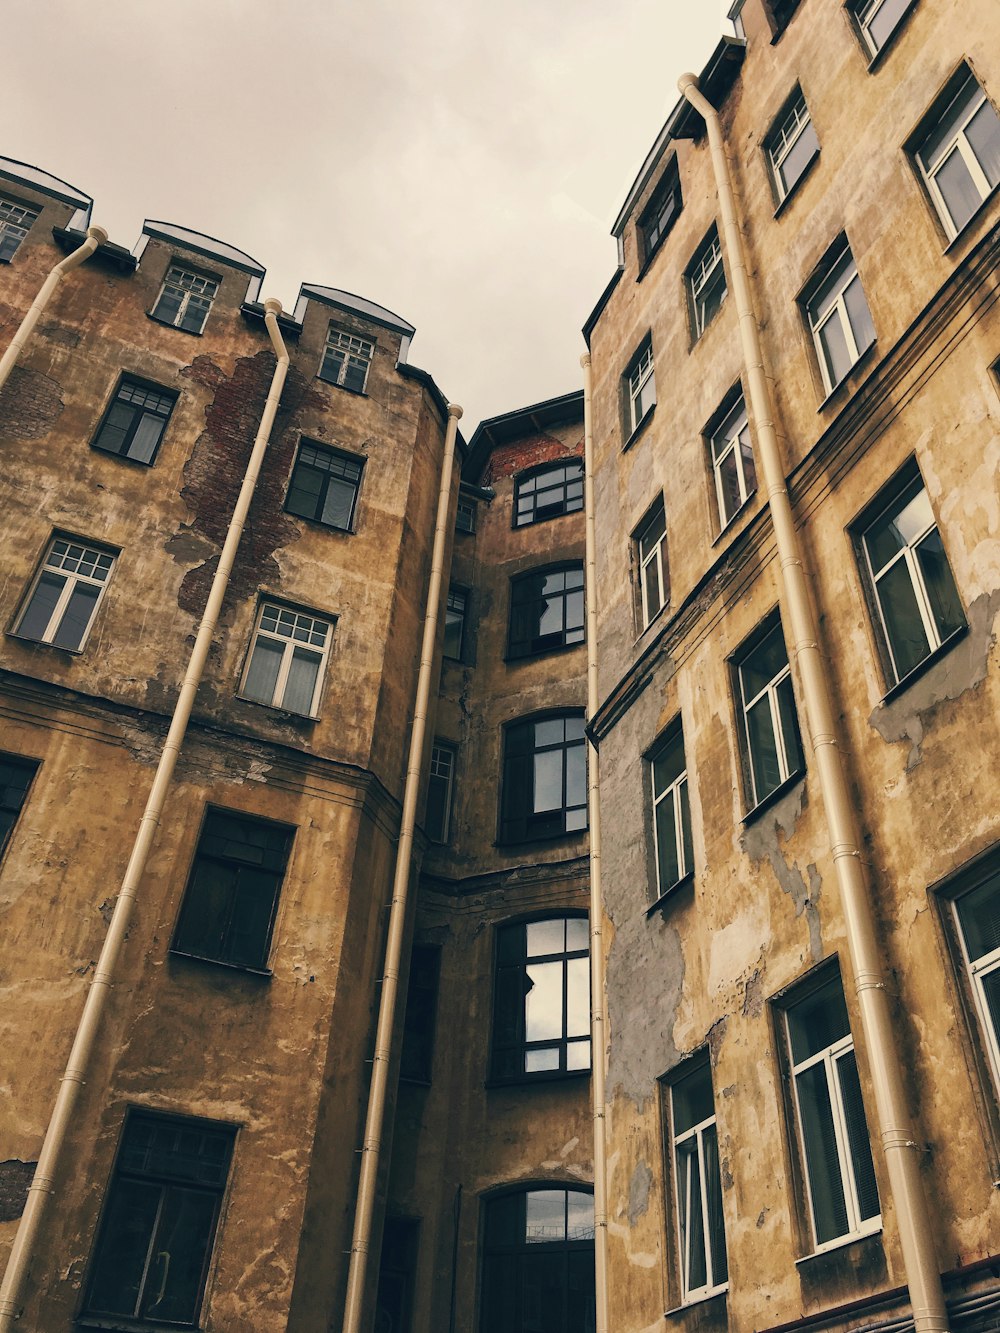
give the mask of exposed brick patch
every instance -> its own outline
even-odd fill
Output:
[[[40,438],[49,432],[63,410],[60,387],[56,381],[31,369],[16,366],[0,394],[0,440],[10,441]]]
[[[75,347],[80,343],[82,334],[78,331],[59,323],[52,322],[38,327],[39,335],[52,342],[68,347]]]
[[[563,458],[582,457],[584,450],[583,436],[575,443],[570,445],[543,433],[522,438],[508,444],[497,447],[491,454],[480,484],[490,485],[498,479],[511,476],[543,463],[557,461]]]
[[[27,1198],[28,1191],[37,1163],[11,1159],[0,1163],[0,1222],[7,1222],[19,1219],[23,1213]]]
[[[215,393],[206,410],[206,429],[198,439],[185,466],[182,496],[195,518],[169,540],[168,551],[193,533],[211,542],[216,553],[184,575],[178,601],[183,610],[198,616],[203,610],[260,421],[274,369],[274,356],[263,350],[253,357],[238,359],[231,378],[207,356],[200,356],[181,373]],[[298,434],[294,424],[299,412],[316,399],[306,379],[290,370],[224,603],[223,612],[256,593],[261,584],[276,589],[281,578],[273,552],[298,538],[298,526],[283,512],[282,501]]]

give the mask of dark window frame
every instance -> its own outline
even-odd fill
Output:
[[[750,820],[806,774],[806,758],[799,724],[794,685],[780,611],[776,609],[768,614],[737,648],[729,659],[738,733],[738,746],[746,805],[745,820]],[[749,714],[766,696],[779,772],[779,781],[758,796],[753,764],[755,756],[748,721]],[[785,665],[771,676],[762,690],[747,697],[744,688],[743,668],[769,641],[777,631],[784,653]],[[790,750],[785,736],[778,691],[787,679],[792,699],[792,719],[794,726],[794,749]],[[776,713],[781,724],[780,732],[774,729]],[[780,735],[780,751],[777,744]]]
[[[146,467],[154,466],[171,418],[179,397],[179,392],[143,377],[122,372],[91,440],[91,448],[108,455]],[[110,418],[119,404],[123,391],[130,387],[155,393],[170,401],[166,411],[148,409],[145,404],[124,404],[132,414],[132,418],[121,441],[121,447],[116,449],[101,443],[101,437],[110,426]],[[163,423],[148,459],[135,456],[128,451],[134,443],[142,423],[148,416]]]
[[[648,776],[644,784],[648,795],[649,818],[647,824],[653,870],[651,903],[655,905],[672,894],[694,875],[694,853],[690,806],[690,780],[682,717],[678,712],[643,755],[643,764]],[[667,883],[663,883],[658,810],[669,798],[673,819],[673,843],[679,873]],[[656,764],[679,745],[681,765],[676,774],[657,791]]]
[[[440,991],[442,951],[441,945],[414,943],[411,953],[400,1053],[400,1080],[429,1087],[432,1081]]]
[[[876,45],[866,32],[863,22],[859,16],[859,11],[863,9],[868,0],[845,0],[844,7],[853,30],[871,71],[880,62],[884,55],[895,42],[917,6],[920,0],[904,0],[905,7],[900,14],[880,45]]]
[[[586,627],[586,614],[583,561],[564,561],[527,570],[510,578],[508,628],[506,657],[508,661],[520,661],[580,646],[585,643]],[[532,606],[547,606],[562,601],[561,628],[557,631],[514,639],[516,613]],[[532,597],[525,594],[532,584],[549,578],[560,573],[573,574],[579,572],[579,585],[569,588],[565,587],[547,596],[541,591],[536,591]],[[580,607],[579,624],[568,625],[569,602],[575,593],[579,593]]]
[[[821,149],[812,116],[800,82],[797,82],[774,118],[763,141],[763,148],[776,209],[781,212],[798,190],[814,166],[821,153]],[[800,165],[797,173],[789,183],[785,183],[782,172],[794,149],[810,134],[814,145],[811,153]],[[805,119],[800,119],[784,150],[776,161],[776,144],[785,134],[789,121],[797,110],[799,102],[805,110]]]
[[[670,582],[665,505],[662,491],[646,511],[630,537],[631,554],[635,577],[635,608],[637,634],[643,635],[664,612],[670,603]],[[651,568],[656,568],[656,588],[659,600],[654,610],[650,602],[646,571]],[[647,552],[644,544],[657,524],[663,529]]]
[[[444,622],[444,632],[442,644],[442,655],[444,660],[462,663],[466,660],[470,604],[470,590],[462,585],[450,584],[445,597]],[[452,641],[457,637],[457,645]]]
[[[382,1319],[391,1321],[391,1333],[410,1333],[414,1306],[414,1293],[420,1244],[421,1217],[389,1215],[385,1218],[376,1293],[375,1328],[383,1329]]]
[[[120,549],[56,529],[48,539],[16,612],[10,634],[14,637],[76,655],[84,652],[95,621],[104,604],[108,588],[115,573],[121,553]],[[77,642],[59,641],[65,630],[73,630],[80,615],[69,616],[69,611],[79,588],[98,588]],[[42,634],[25,633],[25,620],[37,609],[44,613],[46,598],[40,591],[47,577],[50,589],[57,578],[62,580],[59,590],[50,600],[47,619],[37,624]],[[99,580],[94,573],[99,565],[105,572]],[[72,554],[74,547],[82,548],[80,558]],[[76,559],[76,569],[68,567]],[[91,564],[91,571],[80,569]],[[96,556],[95,562],[88,559],[92,555]]]
[[[683,211],[683,195],[678,160],[675,153],[667,163],[649,201],[640,215],[636,224],[638,242],[640,277],[650,265]]]
[[[716,541],[744,515],[759,488],[754,442],[747,403],[741,380],[736,381],[702,431],[718,526]],[[729,473],[735,475],[739,502],[727,517],[727,499],[724,489],[725,474],[730,456],[736,465]],[[745,429],[749,446],[749,460],[738,443]],[[725,432],[739,418],[741,414],[746,423],[734,433]]]
[[[372,337],[355,332],[331,319],[329,324],[317,376],[323,382],[361,396],[365,396],[377,346],[376,340]],[[350,381],[363,360],[365,367],[360,387]],[[328,359],[333,366],[340,352],[344,354],[333,374],[326,374]],[[347,342],[338,344],[333,342],[333,334],[341,335]],[[363,354],[360,348],[367,348],[367,353]]]
[[[13,772],[20,771],[27,775],[23,786],[16,786],[8,780],[0,781],[0,861],[5,854],[13,839],[14,832],[29,798],[34,781],[41,764],[41,760],[7,751],[0,751],[0,776],[7,767]],[[20,801],[15,805],[7,793],[20,792]]]
[[[656,409],[656,388],[655,365],[652,348],[651,330],[644,337],[629,360],[621,378],[621,407],[624,447],[628,448],[645,427]]]
[[[569,456],[540,464],[518,474],[515,478],[512,511],[512,528],[516,529],[533,525],[584,510],[584,460],[578,456]],[[545,491],[561,489],[562,499],[543,507],[552,511],[539,513],[537,481],[549,473],[554,475],[559,472],[564,473],[557,487],[545,487]],[[532,502],[523,508],[530,516],[520,518],[522,499],[529,496]],[[579,482],[579,503],[575,495],[571,497],[566,493]],[[531,491],[523,489],[531,483]]]
[[[289,474],[284,503],[284,510],[296,517],[318,525],[327,531],[354,534],[357,530],[357,517],[362,484],[368,459],[362,456],[303,435],[299,440],[293,464]],[[322,518],[332,482],[342,482],[354,489],[347,524],[336,523]],[[293,507],[293,491],[296,487],[296,475],[300,469],[322,475],[313,513],[302,512],[305,505],[297,509]],[[314,462],[303,459],[303,452],[308,449],[315,451],[317,456],[328,455],[330,460],[335,459],[357,471],[357,476],[352,478],[345,473],[337,475],[329,468],[316,467]]]
[[[456,782],[457,757],[458,751],[456,744],[435,737],[432,743],[425,806],[425,831],[430,842],[440,846],[448,845],[451,837],[451,825]],[[444,784],[444,792],[441,807],[442,812],[440,826],[433,827],[431,822],[433,784],[438,780]],[[436,752],[447,753],[450,758],[450,766],[447,776],[435,772]]]
[[[692,347],[699,342],[723,309],[729,296],[730,289],[725,256],[717,221],[713,221],[709,229],[695,250],[684,272],[684,283],[688,301]],[[706,260],[718,247],[718,261],[705,271],[699,290],[695,291],[695,281],[699,270],[703,268]],[[716,302],[718,274],[721,274],[722,294]],[[702,296],[707,289],[711,291],[711,301],[704,300]]]
[[[802,0],[762,0],[765,17],[771,29],[772,35],[771,40],[772,44],[776,43],[781,37],[800,8]]]
[[[475,534],[477,523],[477,511],[478,507],[477,500],[471,497],[459,494],[456,510],[455,532],[465,534]]]
[[[152,308],[148,313],[150,318],[163,325],[194,336],[202,336],[209,317],[222,286],[222,278],[217,274],[204,270],[174,257],[167,263],[159,292]],[[178,303],[176,314],[172,319],[159,312],[167,295],[167,288],[173,273],[179,274],[173,284],[174,290],[181,290],[183,294]],[[210,295],[206,294],[207,288],[199,292],[190,286],[184,286],[183,280],[192,278],[204,284],[211,284],[213,289]],[[202,316],[197,328],[187,326],[184,321],[188,319],[188,311],[193,308],[199,310]]]
[[[877,344],[878,337],[875,322],[853,250],[846,232],[841,232],[826,249],[797,298],[797,302],[809,339],[822,393],[821,406],[850,378]],[[821,332],[835,321],[843,334],[845,327],[849,330],[856,355],[835,379],[835,368],[821,340]],[[862,345],[858,340],[859,333],[864,333],[863,322],[856,331],[852,318],[852,312],[846,301],[846,294],[856,281],[859,286],[871,337]],[[835,285],[831,280],[847,255],[853,267],[853,273]],[[818,301],[821,293],[826,297],[833,295],[828,305]],[[845,336],[844,347],[850,355]]]
[[[587,744],[584,732],[584,709],[577,708],[553,709],[516,718],[504,725],[502,732],[502,777],[500,787],[497,845],[505,847],[579,836],[587,831],[589,818],[587,795]],[[561,774],[562,806],[540,811],[534,809],[534,789],[535,755],[558,752],[562,754]],[[563,740],[538,745],[532,730],[532,745],[518,748],[520,733],[557,719],[563,723]],[[581,803],[567,805],[570,753],[582,753],[584,798]],[[580,721],[580,736],[567,740],[565,724],[570,721]],[[583,822],[577,827],[567,827],[569,814],[581,811]],[[524,802],[524,809],[512,809],[512,804]],[[531,759],[530,774],[523,761]],[[533,804],[529,810],[526,802],[530,799]]]
[[[21,214],[20,220],[15,220],[13,216],[0,216],[0,263],[10,264],[41,214],[41,206],[37,204],[30,204],[4,192],[0,199],[0,210],[8,209]],[[8,237],[15,238],[12,244],[8,243]]]

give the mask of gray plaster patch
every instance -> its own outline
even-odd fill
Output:
[[[741,840],[744,850],[755,861],[768,860],[780,888],[793,901],[796,918],[805,915],[809,936],[810,955],[814,962],[819,962],[823,955],[820,919],[817,906],[822,890],[822,879],[814,862],[807,867],[808,885],[797,864],[788,862],[783,855],[782,846],[792,835],[805,803],[805,783],[800,783],[761,817],[744,830]],[[749,987],[755,979],[751,977],[746,1001],[750,1000]]]
[[[648,1098],[655,1095],[657,1077],[678,1063],[680,1056],[672,1036],[682,994],[685,967],[679,932],[658,915],[648,918],[641,914],[618,925],[610,951],[607,970],[609,1031],[613,1034],[608,1074],[609,1089],[632,1100],[641,1114]]]
[[[639,1219],[647,1212],[650,1190],[653,1178],[651,1170],[645,1162],[639,1162],[632,1175],[629,1188],[628,1214],[629,1226],[634,1227]]]
[[[887,703],[879,705],[869,716],[869,724],[889,743],[907,742],[911,746],[905,769],[910,770],[921,761],[924,735],[936,708],[944,702],[956,700],[986,677],[989,654],[996,638],[994,624],[1000,605],[1000,588],[982,595],[968,606],[968,633],[899,695]]]

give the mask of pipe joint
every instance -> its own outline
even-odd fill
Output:
[[[902,1127],[887,1127],[880,1132],[880,1138],[885,1152],[894,1151],[913,1151],[918,1150],[918,1144],[912,1137],[908,1128]]]

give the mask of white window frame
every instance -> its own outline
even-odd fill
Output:
[[[438,845],[445,845],[449,842],[451,830],[452,804],[454,792],[456,750],[454,746],[444,742],[435,741],[432,746],[428,776],[429,782],[436,778],[444,781],[444,796],[441,838],[434,838],[428,833],[429,840]]]
[[[37,590],[45,574],[50,573],[62,578],[64,583],[42,634],[30,636],[31,641],[60,647],[62,651],[81,653],[84,649],[116,563],[118,553],[100,545],[57,534],[49,542],[45,555],[34,576],[17,618],[14,635],[22,635],[22,626],[31,608]],[[71,648],[56,644],[55,640],[75,589],[79,585],[97,587],[98,594],[93,603],[88,621],[78,645]],[[104,571],[102,577],[79,571],[82,565],[91,565]]]
[[[851,7],[851,11],[872,60],[883,50],[917,0],[905,0],[904,7],[899,14],[895,23],[880,46],[870,31],[872,22],[888,0],[855,0]]]
[[[985,992],[985,979],[1000,970],[1000,946],[972,960],[958,906],[963,898],[981,885],[977,884],[952,900],[951,906],[963,956],[970,980],[976,1012],[984,1038],[988,1060],[998,1092],[1000,1092],[1000,1033],[994,1025]]]
[[[860,282],[857,265],[846,238],[822,264],[823,276],[813,284],[805,301],[805,307],[826,394],[831,394],[876,339],[859,348],[844,295],[853,282]],[[835,381],[820,338],[821,331],[835,318],[839,320],[850,360],[850,364],[843,377]],[[850,256],[850,265],[836,285],[831,280],[832,274],[846,254]],[[814,313],[816,307],[825,302],[828,297],[832,297],[829,305],[820,316]],[[861,289],[864,298],[863,285]]]
[[[702,301],[702,294],[717,272],[721,271],[725,290],[715,313],[721,310],[728,296],[728,281],[723,260],[721,242],[717,226],[713,227],[699,248],[688,272],[688,284],[690,293],[696,342],[703,335],[710,321],[705,319],[705,307]]]
[[[788,1014],[797,1006],[793,1004],[784,1010],[785,1037],[792,1083],[800,1157],[814,1244],[813,1254],[840,1247],[847,1240],[872,1234],[882,1229],[881,1211],[866,1219],[861,1219],[857,1188],[851,1158],[845,1111],[837,1061],[855,1049],[851,1032],[813,1055],[797,1063],[793,1059]],[[816,1225],[809,1168],[804,1135],[802,1112],[799,1097],[799,1076],[822,1062],[824,1069],[827,1091],[829,1097],[848,1227],[844,1233],[819,1244],[815,1243]]]
[[[690,830],[690,809],[688,775],[682,727],[678,726],[672,728],[668,734],[651,752],[648,759],[652,800],[652,814],[657,900],[687,877],[694,869],[687,862],[684,834],[685,819]],[[677,879],[665,885],[661,879],[660,847],[658,813],[660,805],[669,801],[673,808],[676,861],[678,869]],[[657,792],[656,779],[656,759],[666,750],[679,745],[683,761],[682,769],[678,776],[661,791]]]
[[[4,243],[7,237],[16,238],[13,248],[3,261],[9,263],[11,261],[39,215],[38,210],[5,197],[0,197],[0,251],[4,250]]]
[[[655,373],[651,339],[647,339],[632,362],[626,376],[627,383],[629,436],[635,432],[656,405]],[[647,385],[651,386],[652,398],[648,400]]]
[[[653,622],[668,603],[669,597],[665,551],[666,544],[665,508],[662,497],[651,507],[637,529],[633,538],[639,572],[640,602],[643,631]],[[654,568],[659,601],[655,608],[650,606],[647,591],[647,572],[650,567]],[[648,552],[643,556],[643,543],[649,529],[658,523],[662,523],[662,532]]]
[[[779,770],[779,782],[771,791],[776,791],[802,769],[790,769],[787,745],[782,724],[778,696],[778,688],[791,674],[786,647],[785,652],[785,665],[753,697],[747,698],[744,680],[744,666],[773,634],[777,633],[784,647],[783,629],[779,620],[748,649],[742,652],[737,660],[737,669],[742,715],[744,740],[747,756],[747,773],[753,809],[773,793],[758,795],[753,759],[754,754],[748,716],[760,699],[767,698]]]
[[[203,331],[220,285],[218,280],[178,264],[171,264],[167,271],[153,310],[154,317],[172,327],[180,328],[184,331],[199,334]],[[168,320],[156,313],[162,299],[169,287],[181,294],[180,304],[173,318]],[[201,321],[197,329],[183,328],[183,320],[191,306],[201,312]]]
[[[240,686],[240,696],[252,702],[315,719],[318,715],[318,706],[324,684],[335,624],[335,619],[265,599],[260,601]],[[287,707],[284,699],[292,664],[294,652],[297,647],[320,658],[309,713]],[[246,694],[253,659],[259,639],[282,645],[282,657],[270,702]],[[314,643],[312,636],[320,633],[319,627],[324,627],[323,644]],[[264,619],[274,613],[275,626],[264,626]],[[278,630],[283,625],[285,632]]]
[[[683,1080],[679,1078],[669,1084],[670,1102],[671,1165],[674,1182],[675,1219],[681,1286],[681,1303],[685,1305],[709,1298],[728,1290],[729,1280],[713,1281],[719,1262],[713,1251],[707,1192],[707,1169],[705,1146],[705,1132],[715,1127],[718,1144],[717,1116],[713,1114],[680,1133],[675,1132],[676,1116],[674,1102],[675,1087]],[[700,1209],[705,1252],[706,1285],[695,1288],[688,1288],[688,1277],[690,1270],[692,1229],[690,1222],[693,1203]],[[682,1174],[679,1149],[691,1140],[695,1141],[700,1191],[697,1201],[691,1198],[691,1172],[687,1172],[684,1202],[686,1210],[682,1211]]]
[[[972,71],[966,67],[966,76],[948,99],[946,104],[933,114],[933,124],[928,127],[926,118],[914,154],[916,164],[950,240],[954,240],[971,221],[971,217],[959,228],[953,218],[950,207],[937,179],[939,171],[957,150],[980,197],[980,205],[997,189],[997,184],[991,184],[965,132],[971,121],[986,104],[992,105]],[[922,145],[934,131],[937,125],[962,96],[971,92],[966,112],[952,139],[942,144],[932,164],[924,161]]]
[[[747,478],[743,450],[744,443],[748,444],[753,457],[753,448],[745,399],[742,393],[718,426],[710,434],[710,445],[720,526],[720,532],[724,531],[734,520],[757,489],[756,466],[751,485]],[[732,513],[727,513],[726,497],[723,482],[723,469],[731,454],[734,458],[739,494],[739,503]]]
[[[780,119],[770,133],[767,140],[768,161],[779,202],[783,202],[795,189],[818,152],[818,146],[813,156],[804,164],[795,179],[786,184],[783,178],[782,169],[789,155],[807,128],[812,125],[811,117],[802,91],[799,87],[782,112]]]
[[[375,341],[351,333],[332,322],[329,327],[318,376],[325,382],[359,393],[366,392],[368,376],[374,355]],[[363,367],[363,380],[360,390],[346,384],[348,369],[352,367]],[[330,354],[343,354],[334,374],[325,373]]]
[[[445,634],[443,642],[443,656],[445,660],[460,662],[464,661],[466,642],[466,632],[469,602],[469,594],[467,589],[452,584],[447,591],[445,614]],[[458,651],[454,654],[448,653],[448,632],[450,627],[458,624]]]

